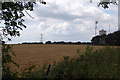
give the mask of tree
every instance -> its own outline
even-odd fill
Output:
[[[35,2],[3,2],[2,5],[2,17],[1,18],[4,22],[3,31],[3,35],[6,39],[7,36],[8,39],[9,40],[11,39],[9,38],[8,37],[9,36],[20,36],[20,30],[23,30],[21,29],[26,28],[26,24],[25,26],[24,23],[25,20],[21,18],[25,16],[23,12],[25,9],[25,11],[28,10],[33,11],[33,9]],[[41,2],[42,4],[46,4],[46,2],[42,1]]]
[[[44,44],[52,44],[52,42],[50,41],[48,41]]]
[[[91,41],[93,45],[99,45],[100,40],[100,36],[96,36],[92,38]]]
[[[116,32],[106,35],[98,36],[93,37],[92,40],[91,40],[93,45],[102,45],[115,46],[120,46],[120,31],[116,31]]]
[[[100,0],[99,4],[98,2],[98,7],[101,6],[105,9],[109,8],[109,5],[112,4],[117,5],[117,2],[120,0]],[[93,0],[90,0],[91,3]]]
[[[20,30],[23,30],[21,29],[26,28],[26,24],[25,26],[23,22],[26,20],[22,19],[25,16],[23,12],[25,10],[27,13],[26,9],[27,10],[33,11],[33,9],[35,2],[2,2],[2,15],[1,19],[2,21],[0,22],[4,22],[4,26],[2,26],[2,34],[0,34],[0,39],[1,39],[0,41],[3,41],[4,38],[8,38],[6,39],[10,40],[12,39],[8,37],[11,36],[9,37],[15,36],[13,37],[17,36],[20,36]],[[12,47],[9,45],[3,43],[2,46],[2,78],[14,78],[16,75],[16,73],[11,71],[9,66],[6,64],[12,63],[19,67],[19,65],[14,62],[12,58],[12,55],[10,55],[11,52],[14,56],[15,55],[12,50]],[[47,3],[41,0],[40,3],[45,4]],[[27,14],[29,14],[28,12]]]

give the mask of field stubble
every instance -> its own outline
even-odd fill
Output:
[[[81,54],[82,53],[84,52],[87,45],[56,45],[52,44],[48,45],[49,44],[45,45],[47,44],[43,45],[45,44],[16,44],[18,45],[13,45],[13,50],[16,55],[16,57],[13,57],[14,61],[20,65],[20,68],[19,69],[13,65],[11,63],[10,67],[11,66],[13,70],[18,70],[27,66],[29,65],[27,64],[34,64],[38,67],[40,67],[44,64],[49,65],[49,64],[53,64],[55,62],[61,61],[63,58],[63,56],[77,57],[77,50],[79,50]],[[94,46],[94,49],[96,49],[100,48],[100,46]]]

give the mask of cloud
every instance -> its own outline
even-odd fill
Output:
[[[40,41],[40,35],[41,33],[45,35],[43,35],[44,41],[50,40],[55,41],[63,40],[70,41],[90,41],[90,40],[94,35],[94,31],[95,21],[97,20],[99,21],[98,25],[98,29],[97,31],[101,29],[104,29],[108,31],[108,25],[111,25],[111,32],[117,30],[117,23],[118,25],[117,16],[117,6],[113,6],[113,5],[108,9],[110,10],[104,10],[103,8],[99,7],[97,7],[97,2],[92,3],[92,4],[88,2],[90,1],[72,0],[46,0],[47,4],[48,5],[43,5],[38,3],[35,5],[34,10],[33,12],[29,11],[28,12],[30,15],[34,17],[34,19],[32,19],[25,13],[26,15],[27,16],[23,18],[27,21],[25,23],[28,27],[22,31],[21,36],[21,37],[13,39],[13,43],[15,41]]]

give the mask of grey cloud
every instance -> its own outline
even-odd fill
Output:
[[[67,21],[76,19],[77,17],[78,19],[78,16],[72,15],[67,12],[59,12],[55,13],[51,11],[53,10],[49,10],[49,9],[41,12],[41,10],[37,12],[39,13],[36,15],[40,16],[39,15],[42,17],[47,18],[51,18],[63,20]]]
[[[87,8],[81,7],[79,7],[75,9],[75,11],[79,13],[77,14],[73,14],[74,11],[71,10],[73,9],[65,10],[64,8],[62,9],[59,7],[63,6],[67,6],[65,5],[59,5],[55,3],[52,4],[49,4],[45,6],[40,5],[36,5],[34,9],[35,9],[33,13],[29,13],[34,16],[32,17],[38,18],[33,20],[32,19],[26,18],[26,24],[28,25],[27,29],[23,30],[21,37],[19,38],[14,39],[13,41],[39,41],[40,39],[40,34],[43,33],[44,35],[44,41],[48,40],[57,41],[61,40],[70,41],[70,40],[73,41],[90,41],[90,40],[94,35],[94,25],[96,20],[100,21],[99,22],[99,25],[98,30],[102,28],[105,29],[107,29],[107,26],[106,28],[104,27],[110,23],[114,25],[118,23],[117,22],[114,18],[113,20],[114,17],[106,18],[106,19],[102,16],[106,13],[100,9],[96,6],[97,7],[93,6],[95,10],[94,10],[91,12],[87,6],[91,6],[87,4],[85,3],[81,5],[84,5]],[[61,25],[65,23],[67,23],[70,25]],[[80,5],[78,3],[74,3],[74,5],[76,4]],[[88,11],[84,11],[87,9],[88,9]],[[78,14],[81,13],[81,15]],[[112,16],[114,15],[109,15]],[[73,7],[74,9],[74,6]],[[82,9],[79,9],[80,8]]]

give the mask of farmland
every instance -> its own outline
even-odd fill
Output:
[[[13,52],[16,54],[16,57],[12,57],[14,61],[18,64],[19,64],[19,68],[11,64],[10,65],[10,69],[11,67],[13,72],[14,70],[16,75],[12,77],[27,78],[61,78],[61,80],[62,80],[65,78],[66,80],[71,77],[72,78],[119,78],[120,66],[118,61],[120,61],[120,50],[118,46],[111,46],[102,47],[104,46],[80,45],[75,45],[51,44],[19,44],[15,45],[12,45]],[[52,67],[48,67],[48,65]],[[52,66],[50,65],[52,64]],[[72,57],[74,58],[71,58]],[[48,70],[49,69],[51,70]]]
[[[20,65],[20,68],[22,68],[26,66],[26,65],[30,63],[30,64],[34,64],[33,63],[38,66],[40,66],[44,64],[51,64],[55,61],[56,62],[60,61],[64,58],[62,57],[65,56],[76,57],[77,53],[77,49],[78,51],[79,49],[80,53],[83,53],[87,45],[56,45],[52,44],[54,45],[50,44],[52,45],[47,44],[43,45],[45,44],[16,44],[18,45],[13,45],[13,50],[16,55],[16,57],[13,57],[14,61]],[[12,66],[12,68],[16,70],[18,68]],[[96,47],[94,46],[96,49],[100,47]]]

